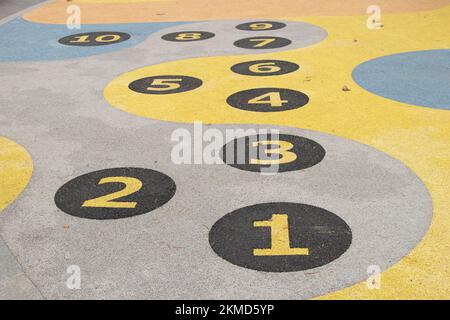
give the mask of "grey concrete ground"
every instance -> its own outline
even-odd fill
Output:
[[[243,21],[197,23],[163,30],[136,47],[114,53],[81,59],[51,62],[17,62],[0,64],[0,86],[5,93],[0,98],[0,134],[22,144],[34,158],[34,172],[30,184],[17,201],[7,208],[0,217],[0,234],[5,242],[0,248],[2,278],[1,297],[85,298],[204,299],[297,299],[314,297],[349,286],[365,279],[368,265],[379,265],[383,270],[397,262],[417,244],[426,231],[431,220],[432,208],[430,196],[421,181],[403,164],[383,153],[365,145],[326,134],[291,128],[279,127],[280,132],[307,137],[321,144],[328,151],[322,163],[305,170],[267,176],[236,169],[226,165],[174,165],[169,157],[174,143],[169,139],[175,129],[184,128],[192,132],[192,125],[162,122],[137,117],[112,108],[103,98],[103,88],[113,79],[125,72],[165,61],[223,54],[243,54],[249,51],[236,48],[219,39],[239,38],[239,32],[231,27]],[[266,273],[235,266],[216,255],[208,245],[208,233],[214,223],[228,213],[240,208],[259,203],[284,201],[304,203],[320,207],[339,215],[353,230],[353,243],[339,259],[313,270],[289,273]],[[155,211],[128,219],[98,221],[73,217],[57,209],[53,196],[61,186],[73,178],[92,171],[115,167],[138,167],[154,169],[169,175],[177,184],[177,191],[173,199]],[[190,44],[189,49],[161,40],[161,34],[187,29],[215,31],[219,36],[211,41]],[[301,32],[305,26],[300,23],[289,23],[289,28],[273,31],[273,35],[288,35],[294,43],[288,48],[298,48],[318,41],[325,35],[313,32],[306,38]],[[82,286],[80,290],[69,290],[66,285],[67,269],[72,264],[81,268]],[[238,125],[207,126],[224,131]],[[239,128],[264,128],[248,124]]]
[[[0,19],[2,19],[16,13],[28,8],[34,5],[45,2],[47,0],[0,0]]]

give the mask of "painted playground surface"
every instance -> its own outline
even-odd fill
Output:
[[[247,0],[71,0],[13,2],[0,0],[0,219],[0,299],[450,299],[450,217],[450,0]],[[208,153],[221,161],[208,161]]]

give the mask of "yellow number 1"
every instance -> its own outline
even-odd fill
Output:
[[[309,248],[291,248],[290,245],[289,231],[288,216],[287,214],[273,214],[271,220],[265,221],[254,221],[254,227],[267,227],[271,228],[271,248],[265,249],[253,249],[253,256],[276,256],[309,255]]]

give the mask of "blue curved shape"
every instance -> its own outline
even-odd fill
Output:
[[[363,63],[355,68],[353,72],[353,78],[360,86],[377,95],[397,101],[413,105],[433,108],[438,109],[450,110],[450,50],[430,50],[402,53],[378,58]]]
[[[142,42],[153,33],[166,28],[182,24],[182,22],[156,23],[111,24],[103,24],[81,25],[81,29],[70,30],[64,25],[40,24],[27,21],[21,18],[17,18],[0,26],[0,61],[45,61],[60,60],[84,57],[113,52],[132,47]],[[107,31],[124,32],[130,34],[131,38],[126,41],[109,45],[84,47],[76,46],[67,46],[59,43],[58,40],[68,35],[96,31]]]

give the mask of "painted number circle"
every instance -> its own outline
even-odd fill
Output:
[[[247,136],[235,139],[224,145],[221,152],[222,160],[227,164],[238,169],[247,171],[272,173],[302,170],[314,166],[319,163],[324,159],[326,152],[324,148],[318,143],[312,140],[298,136],[283,134],[268,134],[266,135],[259,135]]]
[[[237,64],[231,67],[231,70],[237,74],[255,76],[276,76],[291,73],[297,71],[300,67],[296,64],[291,62],[279,60],[258,60],[254,61],[250,61]]]
[[[282,28],[286,27],[286,24],[280,22],[268,21],[256,21],[254,22],[250,22],[241,24],[236,27],[237,29],[247,31],[266,31],[282,29]]]
[[[83,218],[103,220],[108,219],[120,219],[147,213],[162,206],[166,203],[174,196],[176,189],[175,183],[171,178],[164,174],[154,170],[138,168],[116,168],[92,172],[78,177],[70,181],[61,187],[57,192],[55,196],[55,202],[58,208],[67,213],[74,216]]]
[[[122,42],[127,40],[131,37],[129,34],[120,32],[92,32],[90,33],[75,34],[60,39],[59,43],[66,45],[73,46],[97,46],[108,45]]]
[[[148,77],[136,80],[129,84],[129,89],[139,93],[148,94],[168,94],[179,93],[196,89],[202,85],[202,81],[199,79],[193,77],[176,75],[164,75],[160,76],[156,76]]]
[[[167,34],[163,36],[162,37],[163,40],[177,42],[188,42],[204,40],[212,38],[216,35],[215,34],[210,32],[202,31],[182,31],[178,32]]]
[[[274,49],[284,47],[289,45],[292,43],[291,40],[284,38],[280,37],[264,36],[259,37],[255,37],[245,38],[237,41],[233,44],[237,47],[248,49]]]
[[[217,255],[233,264],[254,270],[270,272],[287,272],[307,270],[325,265],[340,257],[350,247],[352,240],[352,233],[350,227],[337,215],[319,207],[304,204],[280,202],[282,203],[269,203],[253,205],[239,209],[228,214],[216,222],[211,229],[209,235],[209,241],[210,245]]]
[[[232,95],[227,99],[227,103],[231,106],[242,110],[260,112],[274,112],[285,111],[299,108],[305,106],[309,101],[309,97],[305,94],[301,92],[289,89],[277,88],[258,88],[256,89],[251,89],[238,92]]]

